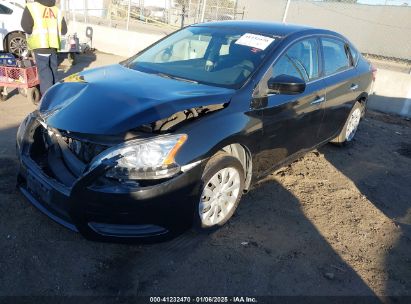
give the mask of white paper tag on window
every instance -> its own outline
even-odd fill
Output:
[[[261,49],[259,50],[264,50],[276,39],[265,36],[247,33],[243,35],[234,43],[241,45],[248,46],[254,48]]]

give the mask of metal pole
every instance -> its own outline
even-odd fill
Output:
[[[203,0],[203,5],[201,15],[201,22],[204,22],[205,14],[207,0]]]
[[[181,28],[185,27],[184,26],[185,18],[186,9],[185,4],[182,4],[181,20]]]
[[[189,0],[188,5],[188,21],[190,24],[190,17],[191,17],[193,16],[189,16],[192,15],[191,12],[192,8],[191,1],[193,0]]]
[[[143,20],[144,12],[144,6],[142,0],[139,0],[140,14],[140,20]]]
[[[282,22],[285,23],[286,21],[287,16],[289,7],[290,5],[291,0],[287,0],[287,1],[283,17]]]
[[[111,2],[109,2],[108,5],[109,9],[108,10],[109,26],[111,29],[112,25],[112,20],[111,16],[112,16],[113,7]]]
[[[86,17],[87,11],[87,0],[84,0],[83,3],[83,7],[84,11],[83,9],[84,17],[84,23],[87,23],[87,15]]]
[[[129,0],[128,5],[128,11],[127,20],[127,24],[126,28],[128,32],[129,29],[130,16],[131,10],[131,0]]]
[[[72,10],[73,18],[73,22],[77,21],[76,20],[75,15],[75,9],[73,6]]]
[[[194,23],[198,23],[201,17],[201,2],[199,2],[201,1],[197,2],[196,9],[196,14]]]

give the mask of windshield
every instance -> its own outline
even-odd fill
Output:
[[[189,27],[173,34],[130,60],[128,64],[129,68],[148,73],[154,73],[164,77],[169,77],[187,81],[239,89],[260,64],[274,43],[275,39],[271,37],[257,34],[248,33],[234,29],[207,27],[203,27]]]

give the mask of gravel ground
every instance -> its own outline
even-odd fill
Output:
[[[299,160],[271,174],[244,197],[235,216],[226,226],[209,235],[199,235],[191,231],[169,242],[151,245],[121,245],[90,242],[56,224],[32,207],[15,189],[15,178],[17,166],[14,150],[17,125],[34,108],[23,97],[16,95],[0,105],[0,296],[11,295],[224,295],[411,295],[411,122],[402,119],[375,113],[368,113],[361,125],[353,145],[343,148],[327,145],[308,154]],[[101,54],[96,58],[91,55],[83,57],[78,69],[118,61],[117,57]]]

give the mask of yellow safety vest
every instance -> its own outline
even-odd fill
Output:
[[[27,38],[28,48],[32,50],[40,48],[51,48],[60,49],[60,38],[62,19],[62,15],[60,10],[56,6],[50,7],[45,6],[37,2],[27,3],[27,7],[29,10],[34,21],[33,31],[31,35]]]

